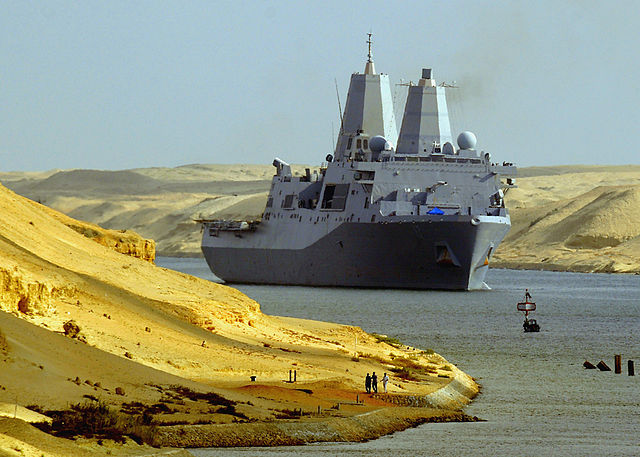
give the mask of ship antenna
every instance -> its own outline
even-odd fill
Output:
[[[365,72],[363,73],[370,75],[375,75],[375,69],[374,64],[372,58],[372,53],[371,49],[372,41],[371,36],[372,38],[372,32],[367,33],[368,37],[367,43],[368,45],[368,59],[365,66]]]
[[[342,134],[343,132],[343,116],[339,94],[338,86],[337,82],[337,78],[334,78],[336,90],[336,92],[339,108],[339,113],[341,122],[340,131],[339,133]]]

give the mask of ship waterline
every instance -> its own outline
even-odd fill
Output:
[[[464,290],[485,288],[484,279],[492,251],[510,228],[508,217],[485,221],[466,216],[446,216],[425,221],[416,219],[399,221],[392,217],[379,223],[344,223],[309,246],[299,249],[276,249],[203,246],[205,257],[214,274],[229,283],[367,287],[426,289],[453,289]]]

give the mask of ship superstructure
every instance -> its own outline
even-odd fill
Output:
[[[512,164],[493,164],[489,154],[475,150],[476,138],[471,132],[461,132],[454,147],[447,108],[446,87],[437,85],[431,69],[423,69],[419,82],[409,87],[401,128],[397,135],[388,75],[376,74],[370,49],[364,72],[352,75],[340,131],[334,154],[317,170],[307,169],[304,176],[293,176],[289,164],[277,158],[273,161],[276,170],[261,221],[233,221],[205,220],[202,247],[205,258],[214,274],[227,282],[327,286],[346,286],[425,289],[476,289],[486,287],[484,280],[492,254],[510,228],[510,219],[503,198],[505,188],[513,187],[516,170]]]

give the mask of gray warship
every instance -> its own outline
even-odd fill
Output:
[[[203,220],[202,252],[213,273],[228,283],[276,284],[287,285],[466,290],[488,288],[484,280],[493,253],[510,228],[510,218],[504,203],[504,192],[515,185],[516,168],[511,163],[493,164],[488,153],[477,152],[475,134],[466,131],[459,134],[454,146],[447,105],[447,84],[436,85],[431,69],[423,69],[418,83],[409,85],[399,136],[397,132],[388,74],[376,74],[369,41],[369,51],[364,72],[352,74],[335,150],[317,170],[306,169],[305,175],[294,176],[288,163],[278,158],[274,159],[275,172],[261,221]]]

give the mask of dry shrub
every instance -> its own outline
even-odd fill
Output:
[[[207,393],[193,391],[193,390],[187,387],[178,385],[173,385],[168,388],[182,397],[187,398],[193,401],[197,401],[202,400],[207,402],[212,405],[228,406],[232,406],[236,404],[236,402],[225,398],[215,393],[211,392],[205,392]]]
[[[275,417],[278,419],[297,419],[305,415],[308,415],[308,413],[303,411],[302,408],[290,410],[290,409],[275,410]]]
[[[71,406],[68,410],[47,411],[46,415],[52,418],[52,423],[38,423],[34,425],[45,432],[59,437],[70,438],[80,436],[92,438],[109,439],[119,442],[124,443],[127,435],[139,444],[151,442],[156,429],[150,425],[150,416],[140,415],[129,415],[113,410],[105,403],[101,401],[86,401]]]
[[[416,361],[409,358],[403,357],[401,358],[396,358],[393,362],[396,366],[403,367],[416,370],[418,371],[425,370],[426,368],[423,364],[419,363]]]
[[[415,372],[413,369],[405,367],[395,367],[390,370],[394,372],[396,376],[402,379],[409,381],[419,381],[420,379],[421,378],[417,377]]]
[[[375,361],[379,363],[388,365],[393,363],[395,363],[390,360],[386,358],[371,354],[367,353],[362,353],[364,354],[360,354],[360,357],[368,359]]]
[[[87,343],[86,337],[81,331],[79,326],[73,319],[63,323],[63,327],[65,335],[71,338],[74,338],[84,343]]]
[[[425,365],[409,358],[402,357],[402,358],[395,358],[393,362],[396,366],[390,370],[395,373],[399,377],[406,380],[416,381],[420,380],[420,375],[432,375],[436,373],[436,371],[432,365]]]
[[[29,299],[27,296],[22,296],[18,302],[17,307],[20,312],[24,314],[30,314]]]

